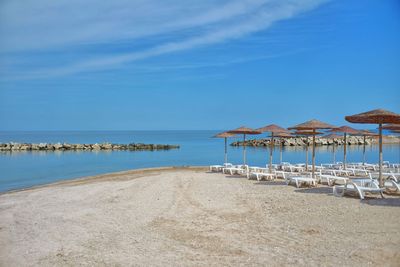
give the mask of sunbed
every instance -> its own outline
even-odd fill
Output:
[[[383,189],[378,187],[379,186],[375,180],[371,179],[355,179],[353,180],[348,180],[345,185],[341,185],[335,186],[333,188],[333,194],[336,196],[343,196],[348,193],[356,193],[361,198],[359,199],[364,199],[366,193],[375,194],[380,194],[382,198],[384,198],[383,193]]]

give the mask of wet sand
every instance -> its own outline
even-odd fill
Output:
[[[208,173],[202,168],[184,169],[172,168],[124,172],[59,183],[0,195],[0,266],[170,266],[229,265],[274,266],[289,265],[312,266],[360,266],[371,265],[400,266],[400,196],[394,196],[387,199],[371,198],[364,201],[352,197],[339,198],[332,196],[330,188],[323,186],[316,188],[297,188],[285,185],[282,181],[268,182],[259,182],[217,173]]]

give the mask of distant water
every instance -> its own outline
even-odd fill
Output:
[[[159,151],[101,151],[93,152],[89,151],[27,152],[0,153],[0,191],[5,191],[33,186],[68,179],[132,169],[167,166],[208,165],[222,163],[224,158],[224,139],[210,138],[218,131],[88,131],[82,132],[68,131],[66,132],[0,132],[0,142],[56,143],[60,142],[75,143],[100,143],[104,142],[119,143],[142,143],[177,144],[181,146],[179,150]],[[264,148],[251,148],[247,147],[247,157],[249,165],[264,166],[268,159],[268,150]],[[283,160],[294,163],[305,162],[305,151],[300,147],[283,148]],[[317,147],[316,163],[332,162],[332,146]],[[399,162],[399,145],[384,145],[384,159],[393,162]],[[357,162],[362,161],[362,146],[348,146],[348,161]],[[242,147],[229,147],[229,162],[236,164],[242,163]],[[367,146],[367,162],[378,162],[378,149],[376,145]],[[337,148],[336,160],[341,162],[343,152],[341,147]],[[279,147],[274,150],[274,162],[279,163]],[[231,143],[241,138],[232,138]]]

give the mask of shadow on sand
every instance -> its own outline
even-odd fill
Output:
[[[376,198],[372,199],[367,199],[361,200],[361,203],[374,206],[385,206],[396,207],[400,207],[400,198],[384,198],[386,199],[379,198]]]
[[[237,178],[248,179],[244,176],[240,175],[225,175],[225,178]]]
[[[328,187],[314,187],[310,188],[299,188],[294,191],[300,193],[317,194],[321,194],[332,195],[332,188]]]
[[[282,181],[254,181],[254,185],[260,185],[277,186],[284,186],[282,185],[286,186],[286,182]]]

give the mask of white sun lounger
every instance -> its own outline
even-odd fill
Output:
[[[319,174],[319,176],[321,184],[325,182],[329,185],[327,186],[331,186],[335,185],[335,183],[340,181],[341,184],[345,183],[350,179],[346,177],[335,176],[333,175],[329,175]]]
[[[398,183],[395,181],[390,179],[386,179],[384,182],[384,186],[386,189],[393,190],[394,188],[394,191],[399,192],[400,192],[400,187],[399,183]]]
[[[382,198],[384,198],[383,193],[383,189],[378,187],[379,186],[375,180],[369,179],[359,179],[358,181],[354,180],[355,181],[347,181],[345,185],[342,185],[333,187],[333,194],[336,196],[343,196],[347,193],[356,193],[359,195],[360,199],[364,199],[366,193],[376,194],[380,194]]]
[[[258,181],[260,181],[265,178],[265,179],[269,180],[273,180],[275,179],[275,175],[274,173],[262,172],[248,172],[247,174],[247,178],[250,179],[254,176],[256,177]]]
[[[293,184],[294,183],[298,189],[302,184],[307,184],[312,186],[316,186],[318,182],[317,179],[311,178],[313,177],[297,176],[292,176],[294,177],[290,177],[287,179],[286,180],[287,185]]]
[[[222,169],[223,173],[227,174],[228,172],[231,176],[232,175],[236,173],[237,174],[244,174],[248,173],[249,169],[250,168],[246,165],[238,165],[234,166],[225,168]]]
[[[218,172],[222,171],[223,168],[231,167],[234,166],[230,163],[224,163],[224,165],[213,165],[209,166],[209,170],[212,172]]]

